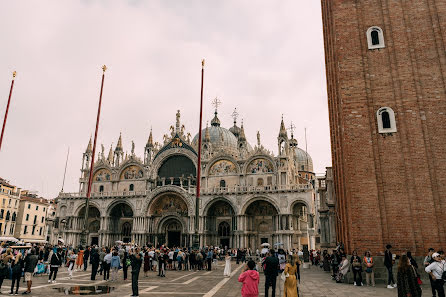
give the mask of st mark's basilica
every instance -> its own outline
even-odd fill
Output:
[[[254,148],[246,139],[243,122],[239,128],[235,116],[233,125],[230,129],[222,128],[216,109],[211,125],[202,130],[202,171],[199,210],[199,228],[200,246],[210,245],[235,248],[242,247],[256,249],[263,243],[283,243],[284,248],[315,248],[315,199],[313,166],[311,157],[299,147],[291,131],[290,138],[283,120],[279,123],[277,136],[278,154],[274,155],[262,146],[259,132]],[[170,246],[192,246],[194,231],[198,135],[193,138],[186,132],[178,111],[176,115],[176,123],[164,137],[162,145],[153,141],[152,131],[145,146],[143,159],[135,154],[133,141],[130,154],[124,152],[121,135],[115,148],[106,155],[103,147],[95,163],[88,221],[88,244],[111,245],[119,240],[141,244],[166,244]],[[92,152],[91,138],[83,157],[79,193],[60,193],[57,198],[57,209],[54,235],[65,240],[66,244],[78,245],[84,222],[86,196]]]

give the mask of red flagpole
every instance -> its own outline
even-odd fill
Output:
[[[198,242],[197,248],[199,244],[198,232],[199,226],[199,202],[200,192],[201,170],[201,155],[202,133],[202,116],[203,94],[203,89],[204,71],[204,67],[205,61],[203,58],[202,62],[201,83],[200,115],[199,126],[198,150],[197,181],[196,186],[197,184],[196,191],[196,196],[195,227],[195,231],[196,239]]]
[[[93,174],[95,154],[96,145],[97,141],[97,137],[99,124],[101,108],[103,88],[105,75],[105,72],[107,68],[104,64],[104,66],[102,66],[103,73],[102,77],[100,95],[98,108],[96,125],[94,141],[90,167],[88,185],[86,199],[85,213],[84,222],[84,226],[83,230],[82,235],[81,245],[85,245],[86,243],[87,238],[86,238],[88,227],[88,218],[89,206],[89,202],[91,195],[91,190]]]
[[[9,109],[11,97],[14,84],[14,80],[16,75],[16,71],[14,71],[13,74],[13,78],[11,84],[8,101],[7,103],[7,107],[5,113],[2,129],[1,135],[0,138],[0,151],[1,149],[4,133],[5,127]]]

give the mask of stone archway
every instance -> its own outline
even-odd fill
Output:
[[[127,203],[121,202],[116,204],[110,209],[109,216],[109,224],[108,228],[109,234],[109,244],[113,244],[117,241],[120,240],[124,242],[131,242],[131,232],[133,224],[133,210]]]
[[[185,226],[188,226],[190,219],[188,215],[188,206],[186,201],[180,194],[173,192],[165,192],[156,197],[148,207],[147,215],[150,217],[150,229],[153,230],[149,236],[149,241],[155,243],[155,245],[167,244],[169,247],[178,246],[187,246],[190,241],[188,231]]]
[[[87,245],[91,245],[100,243],[99,242],[100,222],[101,219],[100,212],[98,208],[90,205],[89,207],[87,225],[88,234],[88,238]],[[78,215],[78,219],[80,222],[84,222],[85,218],[85,206],[79,210]]]
[[[291,208],[292,213],[291,218],[291,229],[300,232],[295,232],[292,237],[292,243],[293,247],[297,247],[297,248],[301,249],[306,247],[308,249],[310,243],[309,238],[308,228],[311,228],[310,220],[311,216],[309,216],[308,212],[308,208],[305,202],[301,201],[296,201]]]
[[[259,248],[260,245],[265,242],[273,244],[276,228],[278,213],[275,207],[269,202],[265,200],[256,200],[251,203],[247,206],[245,213],[245,235],[246,239],[245,243],[246,247],[253,249]]]
[[[220,246],[221,248],[228,247],[233,247],[234,240],[234,230],[236,230],[236,218],[234,209],[228,201],[221,199],[214,202],[210,205],[205,217],[205,244],[207,245]]]

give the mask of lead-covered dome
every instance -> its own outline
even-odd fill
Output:
[[[300,171],[304,171],[313,172],[313,162],[311,157],[308,153],[301,149],[297,147],[296,146],[295,153],[295,157],[298,164],[298,170]]]
[[[222,127],[218,126],[211,126],[202,130],[202,141],[204,140],[207,128],[209,133],[210,143],[214,146],[223,147],[232,150],[237,150],[237,139],[232,132]],[[193,145],[196,146],[198,145],[198,133],[193,139]]]

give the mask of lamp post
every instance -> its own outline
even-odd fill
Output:
[[[80,243],[83,247],[87,244],[88,230],[88,224],[89,206],[89,202],[91,194],[91,190],[93,175],[94,164],[95,152],[97,140],[97,136],[99,124],[101,108],[103,88],[105,75],[105,72],[107,68],[104,64],[102,67],[103,72],[101,86],[99,102],[98,108],[96,125],[94,141],[92,153],[88,184],[86,199],[85,205],[85,209],[83,229],[81,234]]]
[[[200,243],[199,236],[199,207],[200,193],[201,171],[201,155],[202,133],[202,116],[203,94],[204,67],[205,61],[203,58],[202,62],[201,81],[201,88],[200,107],[199,130],[198,147],[198,151],[197,174],[196,196],[195,207],[195,217],[194,244],[193,242],[194,248],[199,248]]]
[[[7,118],[10,104],[12,92],[13,91],[14,81],[17,73],[14,70],[9,95],[7,105],[4,118],[1,134],[0,139],[0,151],[1,149],[6,123]]]

